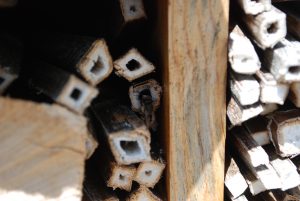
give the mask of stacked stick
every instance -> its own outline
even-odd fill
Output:
[[[129,48],[125,54],[114,60],[111,54],[109,46],[104,38],[53,32],[40,32],[29,33],[24,44],[16,38],[0,36],[0,93],[4,95],[11,95],[12,91],[21,85],[38,97],[44,96],[37,101],[45,101],[49,103],[59,104],[71,111],[76,115],[89,119],[88,129],[90,134],[86,142],[87,158],[93,158],[98,166],[97,172],[102,175],[97,182],[84,181],[83,199],[91,201],[100,200],[161,200],[153,190],[162,177],[165,166],[163,158],[163,152],[158,142],[151,140],[153,135],[157,135],[158,124],[156,114],[161,102],[162,89],[159,83],[152,76],[156,67],[142,55],[137,48]],[[146,20],[146,14],[142,0],[127,1],[120,0],[118,7],[121,25],[118,34],[122,34],[122,30],[129,24],[134,25],[136,21]],[[121,80],[129,86],[127,90],[128,96],[120,99],[102,99],[99,95],[99,88],[104,89],[102,83],[110,77]],[[23,46],[31,53],[26,53],[26,58],[22,61]],[[93,154],[98,145],[99,141],[101,154]],[[117,98],[120,91],[109,92],[116,93]],[[114,72],[118,77],[110,76]],[[17,79],[18,85],[12,82]],[[118,86],[121,90],[126,87]],[[9,85],[13,85],[11,90]]]
[[[295,12],[300,2],[291,2],[275,1],[280,3],[272,5],[271,0],[257,1],[236,0],[232,2],[232,19],[241,19],[234,22],[229,37],[229,49],[228,57],[231,68],[229,74],[229,85],[231,94],[227,109],[227,114],[229,121],[228,145],[226,154],[225,187],[228,198],[234,200],[300,200],[299,193],[300,178],[298,170],[298,163],[293,158],[300,153],[299,127],[300,123],[300,110],[286,104],[287,97],[296,107],[300,106],[299,102],[300,94],[299,88],[300,74],[300,58],[299,25],[295,32],[294,27],[300,24],[299,10]]]

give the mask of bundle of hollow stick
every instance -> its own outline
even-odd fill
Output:
[[[275,201],[300,200],[300,180],[299,171],[300,137],[300,108],[300,82],[300,1],[282,1],[260,0],[256,1],[246,0],[233,0],[231,8],[231,27],[228,48],[228,58],[230,67],[228,76],[230,92],[227,109],[227,115],[229,122],[226,151],[225,178],[225,192],[229,200],[269,200]]]
[[[158,139],[158,125],[156,113],[161,103],[162,87],[153,77],[157,77],[154,73],[156,68],[137,48],[131,47],[122,55],[115,59],[111,55],[108,44],[104,38],[55,32],[45,32],[39,30],[27,34],[24,40],[9,34],[0,34],[0,88],[1,100],[13,99],[8,97],[26,98],[39,103],[44,102],[50,105],[58,105],[70,111],[75,116],[79,116],[89,121],[87,125],[89,136],[85,143],[87,151],[87,161],[83,186],[83,200],[87,201],[106,200],[131,200],[138,201],[151,200],[155,201],[162,200],[153,189],[161,179],[165,167],[164,154]],[[120,28],[117,33],[122,36],[122,30],[129,26],[133,27],[137,24],[147,20],[146,13],[142,0],[120,0],[118,6]],[[3,5],[14,6],[17,1],[0,1]],[[109,86],[116,80],[120,80],[115,83],[125,83],[125,86]],[[113,80],[102,86],[102,82],[111,78]],[[53,106],[50,112],[55,113],[57,108]],[[29,122],[33,124],[25,126],[35,127],[35,122]],[[103,89],[104,98],[100,97],[102,92],[98,89]],[[120,94],[126,94],[126,97],[118,98]],[[48,175],[47,170],[43,174]],[[24,49],[29,52],[24,53]],[[110,87],[115,89],[110,91]]]

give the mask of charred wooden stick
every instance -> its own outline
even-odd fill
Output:
[[[284,39],[283,39],[273,48],[275,49],[269,49],[264,52],[264,57],[263,62],[264,66],[270,70],[270,71],[274,76],[277,81],[290,83],[291,82],[300,81],[300,42]]]
[[[146,201],[144,200],[151,201],[163,201],[158,197],[151,191],[146,187],[142,186],[140,186],[137,190],[130,194],[130,196],[125,200],[128,201]]]
[[[160,104],[162,89],[158,82],[152,79],[143,82],[135,84],[129,88],[129,95],[131,102],[131,107],[133,111],[138,112],[143,115],[143,119],[144,119],[147,126],[149,128],[155,129],[157,124],[155,115],[155,111],[159,108]]]
[[[133,48],[120,58],[115,61],[114,62],[115,73],[119,76],[121,76],[131,82],[132,81],[150,73],[154,71],[155,69],[154,65],[145,59],[138,51],[138,50]]]
[[[298,110],[288,110],[290,111],[285,111],[275,112],[273,115],[269,117],[270,121],[268,125],[268,128],[272,142],[274,145],[278,154],[283,157],[285,157],[295,155],[300,153],[300,134],[299,130],[300,118],[300,111]]]
[[[138,118],[136,114],[125,106],[107,102],[95,105],[92,108],[93,112],[100,123],[104,133],[106,137],[110,148],[112,152],[117,163],[127,165],[134,163],[142,162],[150,160],[150,133],[142,120]]]
[[[268,130],[267,128],[268,124],[268,120],[266,118],[262,117],[257,117],[247,121],[243,124],[245,128],[249,133],[251,136],[259,146],[263,146],[271,143],[269,136]]]
[[[278,155],[275,152],[274,148],[272,146],[268,146],[264,148],[268,154],[270,159],[270,163],[277,173],[280,179],[282,184],[281,189],[283,191],[293,188],[299,185],[300,185],[300,177],[297,171],[297,169],[296,167],[290,159],[286,158],[282,158]]]
[[[111,174],[108,179],[107,184],[108,187],[112,187],[114,190],[118,188],[122,190],[131,191],[132,183],[134,176],[136,172],[136,168],[133,166],[131,166],[119,165],[115,163],[111,163],[110,166],[110,170]]]
[[[237,0],[237,1],[241,7],[245,14],[252,15],[256,15],[263,12],[268,11],[271,9],[271,0],[259,0],[255,1],[251,0]]]
[[[146,18],[146,13],[144,9],[144,5],[142,0],[119,0],[121,11],[125,24],[130,22],[144,18]]]
[[[227,167],[225,173],[225,186],[228,192],[230,198],[233,200],[237,198],[244,193],[248,186],[237,165],[234,159],[228,154],[226,156],[225,166]]]
[[[15,38],[9,36],[5,36],[1,35],[0,38],[0,95],[4,92],[9,85],[17,78],[19,74],[22,57],[22,53],[23,47],[21,43]]]
[[[113,69],[113,65],[111,57],[107,46],[105,40],[93,38],[83,36],[67,35],[54,33],[52,34],[34,35],[30,42],[33,49],[38,56],[49,63],[51,63],[67,70],[73,73],[77,73],[93,86],[98,84],[110,75]]]
[[[300,16],[299,11],[296,4],[295,6],[292,5],[277,5],[279,9],[283,11],[287,16],[287,24],[288,32],[298,39],[299,41],[300,39]]]
[[[233,97],[232,97],[229,102],[227,108],[227,115],[233,127],[234,126],[239,125],[245,121],[259,115],[263,110],[262,105],[259,103],[255,103],[254,105],[248,106],[243,106]]]
[[[256,72],[256,76],[258,80],[260,83],[260,90],[261,88],[260,97],[260,101],[263,103],[274,103],[278,104],[283,105],[288,94],[289,90],[289,86],[288,84],[280,83],[277,82],[272,74],[263,70]]]
[[[253,76],[249,75],[244,75],[231,73],[230,76],[230,87],[232,94],[236,97],[240,104],[244,106],[253,104],[259,101],[260,93],[260,88],[259,84]]]
[[[268,103],[270,104],[262,104],[263,111],[259,114],[262,116],[269,114],[277,110],[278,109],[278,105],[273,103]]]
[[[18,0],[0,0],[0,8],[3,7],[11,7],[15,6],[18,2]]]
[[[267,154],[263,148],[256,143],[256,142],[248,132],[242,127],[237,127],[233,129],[232,129],[229,135],[228,136],[230,140],[232,146],[238,151],[241,158],[250,166],[257,167],[261,165],[264,165],[269,163],[269,158]]]
[[[231,33],[230,33],[229,37],[228,52],[228,56],[231,68],[237,73],[246,74],[255,74],[257,70],[261,69],[261,64],[259,60],[258,56],[251,42],[245,35],[238,25],[237,24]]]
[[[119,199],[112,190],[111,190],[107,187],[103,181],[102,181],[95,183],[90,182],[85,180],[83,186],[83,194],[82,201],[100,201],[98,200],[105,201],[119,201]]]
[[[257,15],[244,15],[243,17],[243,21],[251,35],[253,39],[260,48],[265,49],[274,47],[279,41],[285,37],[287,32],[286,27],[286,16],[283,12],[272,6],[271,10],[261,13]]]
[[[289,99],[296,107],[300,107],[300,82],[295,82],[291,84],[290,87]]]
[[[36,61],[31,63],[29,67],[31,68],[31,74],[28,75],[32,86],[41,92],[45,94],[51,98],[55,101],[63,105],[76,112],[81,113],[88,107],[93,99],[98,95],[98,91],[94,88],[88,85],[84,82],[75,76],[57,67],[40,61]]]

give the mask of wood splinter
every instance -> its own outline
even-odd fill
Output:
[[[133,111],[138,112],[143,115],[143,119],[144,119],[147,126],[149,128],[155,129],[157,126],[156,118],[155,115],[155,111],[159,108],[162,90],[161,86],[159,85],[157,81],[151,79],[144,82],[139,83],[135,84],[129,88],[129,95],[131,102],[131,107]]]
[[[270,120],[268,126],[268,131],[269,131],[272,142],[274,145],[278,154],[283,157],[286,157],[296,155],[300,153],[300,110],[290,110],[288,111],[280,111],[276,112],[268,118],[270,118]]]
[[[22,51],[23,47],[21,43],[15,38],[9,36],[3,35],[1,35],[0,38],[0,95],[4,92],[13,81],[18,78],[22,57]]]
[[[249,75],[244,75],[231,73],[230,76],[230,88],[232,93],[237,99],[241,105],[245,106],[253,104],[259,101],[260,93],[260,86],[259,84],[253,76]]]
[[[248,186],[235,161],[228,153],[226,156],[226,161],[225,167],[228,167],[225,173],[225,181],[224,181],[226,189],[228,193],[228,196],[233,200],[234,200],[244,193]]]
[[[125,24],[130,22],[144,18],[146,18],[146,13],[144,9],[144,7],[143,0],[119,0],[121,11]]]
[[[113,64],[111,56],[107,45],[104,39],[100,39],[83,36],[69,35],[55,33],[51,34],[47,34],[33,35],[31,41],[32,47],[39,57],[47,62],[58,66],[73,73],[77,73],[82,77],[90,84],[94,86],[98,84],[108,77],[111,73],[113,69]]]
[[[283,105],[288,94],[289,90],[289,86],[288,84],[280,83],[277,82],[272,74],[263,70],[261,70],[256,72],[256,76],[258,80],[260,83],[260,90],[261,88],[260,97],[260,101],[263,103],[274,103],[278,104]]]
[[[110,171],[111,173],[107,182],[107,186],[113,188],[114,190],[118,188],[122,190],[131,191],[132,183],[134,176],[136,172],[136,168],[133,166],[129,166],[119,165],[115,163],[111,163],[110,166]]]
[[[115,61],[114,62],[115,73],[119,76],[121,76],[131,82],[132,81],[139,78],[144,76],[154,71],[155,69],[154,65],[147,60],[139,53],[137,49],[133,48],[120,58]]]
[[[255,72],[261,68],[261,64],[257,54],[251,42],[245,35],[238,25],[237,24],[231,33],[230,33],[229,37],[228,58],[231,65],[230,65],[233,70],[237,73],[244,74],[255,74]]]
[[[259,103],[259,102],[249,106],[243,106],[233,97],[232,97],[229,102],[227,108],[227,115],[233,127],[234,126],[239,125],[245,121],[259,115],[263,110],[261,103]]]
[[[90,104],[93,99],[98,95],[98,90],[90,86],[75,76],[55,66],[39,61],[31,62],[28,67],[32,69],[32,72],[28,75],[30,84],[39,91],[43,93],[51,98],[55,101],[61,104],[78,113],[82,113]]]
[[[249,15],[256,15],[265,11],[269,11],[271,8],[271,0],[237,0],[237,1],[245,13]]]
[[[151,160],[150,153],[150,142],[151,138],[150,133],[146,126],[142,120],[138,118],[136,114],[125,106],[113,103],[106,102],[92,106],[93,112],[100,123],[104,133],[106,137],[110,148],[115,159],[118,164],[127,165]]]
[[[256,143],[256,142],[248,132],[242,127],[237,127],[233,129],[232,128],[231,132],[228,136],[232,145],[239,153],[241,158],[247,163],[254,167],[259,167],[257,166],[268,164],[269,162],[269,158],[267,154],[263,148]]]
[[[275,49],[269,49],[264,52],[263,61],[264,66],[272,73],[276,80],[280,82],[284,82],[288,83],[300,81],[300,44],[299,42],[286,39],[282,39],[274,48]]]
[[[137,190],[130,194],[130,196],[125,200],[128,201],[163,201],[158,197],[150,190],[146,187],[144,186],[140,186]]]
[[[265,49],[274,47],[279,41],[285,37],[287,32],[286,25],[286,16],[283,12],[272,6],[272,7],[270,11],[263,12],[257,15],[245,15],[243,16],[243,20],[248,30],[253,38],[253,39],[260,48]]]

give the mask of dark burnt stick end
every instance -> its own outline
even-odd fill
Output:
[[[51,98],[58,103],[59,103],[78,113],[82,113],[90,104],[93,99],[98,95],[98,90],[90,86],[75,76],[53,65],[38,61],[35,61],[28,64],[30,69],[28,76],[30,84],[39,91],[43,93]]]
[[[42,59],[48,62],[78,75],[85,79],[88,83],[94,86],[98,84],[109,76],[113,69],[113,65],[111,56],[108,48],[104,39],[99,39],[90,37],[64,34],[56,33],[48,34],[50,33],[41,33],[32,36],[29,44],[36,55]]]
[[[151,138],[150,133],[143,121],[132,111],[124,105],[120,105],[114,102],[106,102],[98,104],[92,106],[92,110],[96,118],[101,126],[111,151],[117,163],[121,165],[127,165],[141,162],[150,160],[150,144]]]
[[[151,63],[145,58],[144,58],[138,50],[134,48],[132,48],[124,55],[118,59],[114,61],[114,64],[115,72],[118,76],[122,76],[130,82],[131,82],[148,74],[153,72],[155,70],[155,66]]]
[[[157,126],[156,118],[155,115],[155,111],[159,108],[161,99],[162,89],[161,87],[156,80],[152,79],[146,81],[134,84],[129,89],[129,95],[131,103],[131,107],[133,111],[137,112],[142,115],[145,122],[148,128],[155,130]]]
[[[275,147],[277,152],[280,156],[285,157],[296,155],[300,153],[300,140],[299,142],[300,136],[299,138],[300,133],[299,128],[300,128],[299,123],[300,125],[300,110],[298,110],[294,109],[294,110],[283,111],[279,111],[274,113],[268,117],[270,120],[268,125],[268,129],[271,139],[271,140]]]
[[[19,40],[18,42],[18,39],[11,36],[4,35],[0,35],[0,94],[2,94],[13,81],[18,78],[21,64],[22,60],[23,50],[23,46]]]
[[[15,6],[18,2],[18,0],[0,0],[0,8],[11,7]]]

